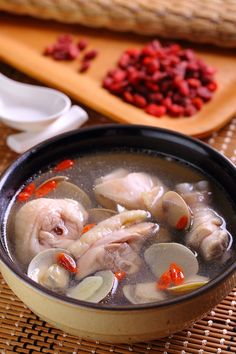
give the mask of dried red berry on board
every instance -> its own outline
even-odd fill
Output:
[[[79,69],[80,74],[81,73],[85,72],[89,69],[91,64],[90,65],[90,61],[83,61]]]
[[[103,81],[103,87],[112,93],[127,102],[145,110],[145,112],[158,118],[166,114],[172,117],[190,117],[200,110],[205,103],[211,100],[213,93],[217,88],[217,84],[214,78],[215,70],[198,58],[193,50],[189,49],[184,49],[178,44],[174,43],[167,45],[162,45],[158,40],[154,40],[140,49],[134,48],[126,49],[118,60],[117,67],[108,71]]]
[[[77,46],[81,52],[83,50],[88,46],[88,44],[87,40],[83,39],[82,39],[78,42]]]
[[[45,56],[49,56],[56,60],[60,61],[64,60],[71,61],[77,59],[83,51],[87,48],[88,44],[87,40],[82,38],[76,43],[73,38],[72,34],[60,34],[56,40],[55,43],[48,45],[45,49],[43,53]],[[86,72],[90,68],[92,59],[95,59],[98,54],[98,51],[94,49],[91,49],[82,56],[81,63],[79,70],[80,73]]]
[[[53,59],[58,60],[73,60],[77,58],[79,54],[80,51],[78,47],[73,41],[73,37],[69,34],[63,34],[59,36],[58,37],[55,43],[47,46],[44,51],[44,55],[51,56]]]
[[[83,60],[85,60],[85,61],[94,59],[98,54],[97,50],[91,50],[86,53],[85,54]]]

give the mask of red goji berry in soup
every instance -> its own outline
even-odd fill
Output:
[[[67,159],[62,161],[54,168],[55,173],[56,172],[57,172],[68,169],[74,166],[74,161],[70,159]]]
[[[120,281],[124,279],[126,275],[126,272],[122,271],[119,271],[115,272],[115,277],[116,277],[118,281]]]
[[[77,272],[77,268],[75,260],[70,256],[64,253],[59,253],[57,256],[57,263],[68,271],[72,273],[76,273]]]
[[[57,186],[57,182],[55,180],[51,180],[47,182],[42,185],[38,188],[36,189],[35,194],[36,197],[40,198],[46,195],[50,192],[54,190]]]
[[[35,190],[35,184],[33,182],[28,185],[18,194],[17,199],[18,201],[23,202],[28,200],[33,194]]]

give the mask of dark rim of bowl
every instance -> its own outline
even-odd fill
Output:
[[[78,305],[82,307],[110,311],[133,311],[151,309],[180,304],[183,302],[190,300],[210,291],[235,272],[236,266],[236,262],[233,263],[222,273],[205,285],[194,291],[188,294],[180,296],[176,298],[162,301],[135,305],[134,304],[119,306],[121,305],[116,305],[96,303],[92,303],[74,299],[62,294],[58,294],[44,287],[30,279],[26,274],[21,271],[11,259],[6,250],[0,241],[0,259],[19,278],[39,291],[48,295],[49,296],[72,305]],[[86,134],[91,132],[95,132],[113,130],[117,131],[128,130],[132,131],[137,130],[143,133],[150,131],[151,133],[158,132],[161,134],[174,136],[179,138],[186,142],[193,143],[211,155],[211,157],[216,159],[227,165],[227,166],[236,177],[236,168],[231,161],[216,150],[205,143],[196,139],[177,132],[162,128],[158,128],[141,125],[109,124],[85,128],[59,135],[39,144],[26,152],[16,159],[6,170],[1,177],[0,184],[0,191],[8,177],[17,166],[25,162],[32,153],[37,153],[43,148],[50,147],[51,143],[56,143],[64,138],[79,134]],[[148,137],[148,134],[144,136]]]

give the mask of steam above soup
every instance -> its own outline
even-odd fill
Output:
[[[9,252],[22,269],[35,281],[52,291],[80,300],[91,302],[102,302],[121,305],[146,303],[160,301],[182,295],[201,287],[218,274],[221,268],[230,256],[232,239],[227,227],[227,214],[233,213],[231,205],[222,191],[197,170],[180,162],[167,158],[139,152],[115,152],[90,155],[79,157],[69,164],[63,162],[36,177],[23,187],[16,197],[9,213],[7,229]],[[217,199],[222,202],[217,206]],[[60,166],[68,166],[61,170]]]

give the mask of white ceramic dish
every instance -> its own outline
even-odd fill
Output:
[[[7,77],[0,73],[0,116],[3,123],[15,129],[29,131],[36,131],[46,127],[49,124],[59,117],[66,113],[69,109],[71,105],[71,101],[69,97],[59,91],[49,88],[32,85],[18,82]]]
[[[36,145],[46,140],[55,136],[78,128],[86,122],[88,118],[87,112],[77,105],[73,105],[66,113],[43,129],[38,132],[37,131],[33,132],[23,132],[15,134],[9,135],[7,138],[7,145],[14,151],[18,153],[22,153]]]

